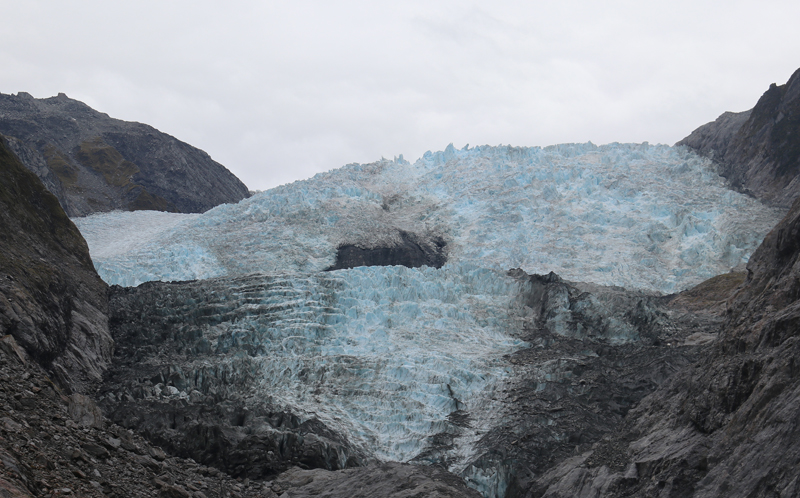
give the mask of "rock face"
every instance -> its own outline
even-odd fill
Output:
[[[51,371],[64,389],[84,390],[99,381],[111,357],[113,345],[107,322],[107,287],[94,270],[87,246],[80,233],[61,208],[56,197],[46,190],[37,177],[25,168],[6,146],[6,142],[0,137],[0,234],[0,317],[0,334],[9,334],[37,361]]]
[[[618,458],[611,446],[605,446],[601,439],[618,428],[630,410],[678,371],[697,360],[716,337],[722,318],[718,313],[695,309],[686,303],[696,303],[699,299],[689,291],[678,296],[662,296],[597,285],[566,282],[553,273],[546,275],[529,275],[515,269],[511,274],[530,284],[521,297],[528,311],[523,324],[523,337],[532,345],[509,356],[516,373],[502,388],[503,406],[496,426],[480,440],[478,456],[462,474],[471,481],[489,483],[477,486],[485,496],[510,498],[528,496],[538,477],[560,462],[595,448],[595,459],[605,455],[616,465]],[[740,279],[733,275],[723,284],[713,286],[719,294],[729,293]]]
[[[800,192],[800,91],[800,70],[797,70],[785,85],[778,86],[773,84],[763,95],[752,110],[739,113],[726,112],[715,121],[702,126],[675,145],[686,145],[702,155],[713,158],[720,166],[720,173],[729,180],[735,189],[748,193],[773,206],[788,208]]]
[[[393,245],[383,245],[378,247],[364,248],[352,244],[342,245],[337,248],[336,263],[326,270],[330,271],[363,266],[387,266],[400,265],[412,268],[416,267],[425,266],[440,268],[446,263],[446,243],[441,237],[433,236],[424,236],[401,230],[399,234],[399,241]]]
[[[800,455],[796,443],[800,437],[797,409],[800,404],[800,380],[797,363],[800,352],[800,271],[800,202],[795,202],[789,213],[767,237],[748,263],[746,280],[729,301],[727,314],[719,340],[713,343],[702,360],[682,370],[629,413],[620,429],[606,437],[594,451],[582,452],[554,467],[536,481],[526,496],[686,496],[707,497],[798,496],[800,492]]]
[[[146,125],[114,119],[62,94],[48,99],[36,99],[22,92],[15,96],[0,94],[0,133],[9,137],[9,146],[29,169],[34,172],[57,198],[69,216],[82,216],[95,212],[144,209],[190,213],[203,212],[219,204],[236,202],[249,196],[246,186],[223,166],[213,160],[204,152]]]

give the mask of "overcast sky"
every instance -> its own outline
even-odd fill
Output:
[[[630,142],[673,143],[726,110],[749,110],[772,82],[783,84],[800,65],[799,1],[484,1],[263,1],[235,2],[166,0],[133,2],[0,0],[0,93],[28,92],[39,99],[62,92],[116,118],[146,123],[202,149],[231,170],[252,189],[265,189],[354,162],[369,162],[402,154],[411,162],[428,150],[488,144],[545,145],[568,142]]]

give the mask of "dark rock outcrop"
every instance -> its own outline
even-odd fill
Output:
[[[114,119],[62,94],[48,99],[36,99],[21,91],[17,96],[0,94],[0,133],[9,137],[9,145],[27,167],[34,172],[57,198],[69,216],[83,216],[94,212],[147,209],[188,213],[205,211],[219,204],[236,202],[249,196],[246,186],[223,166],[213,160],[204,152],[146,125]]]
[[[715,121],[702,126],[675,145],[686,145],[702,155],[710,157],[720,165],[720,174],[729,180],[733,188],[752,195],[773,206],[788,208],[800,192],[800,69],[791,76],[785,85],[771,85],[752,110],[739,113],[726,112]]]
[[[9,334],[37,361],[54,374],[63,389],[84,390],[101,380],[104,369],[110,360],[113,346],[107,323],[107,286],[95,272],[86,243],[78,230],[64,212],[55,196],[46,190],[39,179],[22,165],[6,146],[6,141],[0,138],[0,265],[0,335]]]
[[[480,498],[480,494],[469,488],[457,477],[435,466],[419,466],[396,463],[383,463],[355,469],[348,469],[338,472],[332,472],[319,469],[307,470],[295,468],[286,472],[273,481],[271,489],[280,491],[290,489],[289,497],[298,498],[308,498],[322,496],[332,498],[371,498],[376,497],[397,498],[414,497],[437,498]]]
[[[747,265],[748,273],[746,280],[729,301],[727,315],[718,341],[714,342],[701,360],[682,370],[628,413],[620,429],[606,436],[593,451],[584,452],[553,467],[528,490],[527,496],[674,496],[715,497],[800,496],[800,452],[796,444],[800,437],[800,378],[797,360],[800,356],[800,204],[796,201],[788,214],[767,236]]]
[[[601,445],[602,438],[619,428],[629,411],[676,373],[698,359],[716,337],[723,316],[691,306],[699,301],[714,300],[708,292],[663,296],[592,284],[566,282],[556,275],[528,275],[520,270],[511,270],[510,275],[529,284],[520,299],[526,310],[521,336],[532,345],[507,357],[515,372],[502,388],[502,409],[498,414],[498,424],[480,440],[478,455],[462,475],[475,481],[486,497],[526,497],[538,478],[560,462],[595,448],[597,458],[608,453],[609,461],[619,464],[620,458]],[[730,292],[740,280],[735,277],[713,286],[716,298]]]
[[[376,247],[361,247],[357,245],[348,244],[338,247],[335,264],[327,269],[328,271],[351,268],[362,266],[388,266],[399,265],[411,268],[425,266],[441,268],[447,261],[446,242],[440,237],[426,237],[410,232],[400,230],[397,242],[392,245],[383,245]]]

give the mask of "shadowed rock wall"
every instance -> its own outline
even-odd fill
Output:
[[[326,269],[329,271],[364,266],[391,266],[398,265],[412,268],[426,266],[440,268],[446,263],[447,257],[445,250],[446,242],[439,237],[424,237],[411,232],[399,231],[399,243],[371,248],[365,248],[354,245],[343,245],[337,248],[336,264]]]
[[[0,262],[0,334],[10,334],[34,358],[53,373],[63,388],[82,390],[101,379],[103,371],[111,358],[113,343],[108,329],[106,285],[97,274],[90,258],[87,245],[80,233],[61,208],[56,197],[46,190],[39,179],[22,165],[6,146],[6,141],[0,137]]]

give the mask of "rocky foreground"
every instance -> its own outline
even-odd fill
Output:
[[[417,496],[449,498],[479,496],[455,476],[435,467],[394,464],[379,464],[336,472],[321,470],[304,470],[298,467],[266,480],[234,478],[214,467],[198,464],[193,460],[171,456],[136,433],[106,420],[91,398],[80,394],[66,395],[9,335],[0,342],[0,488],[0,496],[17,498],[41,496],[130,497],[210,498],[219,497],[365,497],[383,496],[399,498]]]

